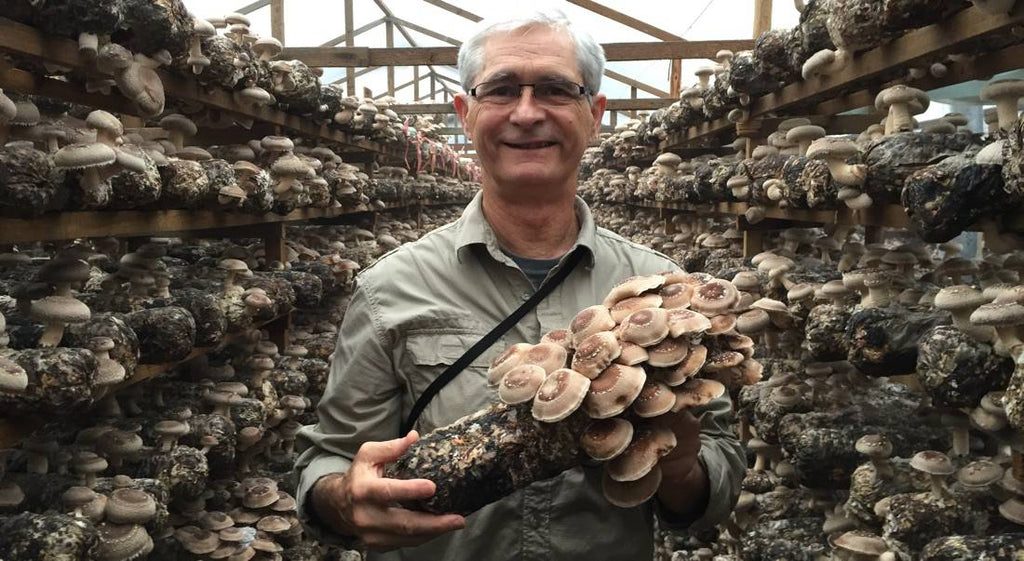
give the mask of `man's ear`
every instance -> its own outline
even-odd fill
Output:
[[[607,103],[607,95],[600,93],[594,95],[593,99],[591,102],[590,107],[594,122],[592,133],[592,138],[597,138],[601,130],[603,115],[605,111]]]
[[[460,93],[455,95],[453,102],[454,107],[459,118],[465,135],[467,139],[471,139],[472,124],[468,113],[469,105],[469,99],[467,94],[463,93]]]

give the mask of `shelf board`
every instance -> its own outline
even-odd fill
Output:
[[[201,104],[209,108],[277,126],[301,135],[377,153],[389,152],[381,144],[366,140],[356,140],[354,135],[316,123],[310,119],[286,113],[274,108],[245,106],[236,102],[231,92],[218,88],[199,84],[197,80],[157,69],[163,85],[166,98]],[[95,73],[92,63],[78,52],[77,43],[65,38],[49,36],[32,27],[4,18],[0,18],[0,51],[89,73]],[[50,78],[35,76],[28,72],[8,67],[0,70],[0,87],[58,98],[120,113],[138,114],[132,104],[115,90],[109,95],[86,93],[83,87]]]
[[[226,211],[204,210],[178,210],[72,211],[47,214],[34,218],[0,218],[0,244],[25,243],[37,241],[50,241],[100,237],[127,237],[183,235],[189,237],[202,237],[208,234],[218,237],[247,237],[259,235],[251,232],[253,227],[274,224],[335,218],[372,212],[364,207],[356,208],[309,208],[297,209],[286,215],[269,214],[257,215]],[[416,206],[416,203],[388,205],[384,210],[393,210]]]
[[[1018,4],[1011,13],[1004,15],[989,15],[973,7],[967,8],[945,21],[908,32],[886,44],[854,56],[845,69],[831,77],[819,77],[790,84],[774,92],[753,99],[748,107],[750,119],[799,114],[828,115],[872,105],[876,93],[884,87],[884,82],[902,76],[908,68],[928,65],[960,50],[972,41],[1004,32],[1024,22],[1024,4]],[[994,53],[979,54],[976,60],[964,63],[948,63],[949,71],[943,78],[928,77],[911,83],[914,87],[929,90],[975,79],[985,79],[995,74],[1019,68],[1024,46],[1015,45]],[[672,136],[660,145],[660,150],[669,150],[694,144],[707,143],[718,137],[735,131],[735,125],[724,118],[702,123]]]
[[[766,218],[798,224],[814,225],[833,224],[907,229],[911,226],[903,206],[890,204],[875,206],[856,214],[848,208],[844,208],[836,210],[784,209],[776,207],[764,207]],[[735,202],[725,202],[697,205],[678,203],[643,202],[629,204],[637,208],[683,212],[690,212],[700,215],[742,217],[749,207],[749,203]]]

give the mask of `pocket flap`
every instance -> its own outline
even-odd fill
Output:
[[[413,363],[424,366],[451,365],[483,337],[485,333],[467,332],[459,333],[445,333],[411,334],[407,336],[406,348]],[[492,358],[504,348],[501,338],[490,347],[486,350],[469,365],[474,366],[489,367]]]

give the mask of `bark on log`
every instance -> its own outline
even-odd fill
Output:
[[[455,513],[467,515],[536,481],[550,478],[579,464],[583,455],[579,446],[580,437],[590,419],[580,410],[562,421],[550,424],[533,419],[530,402],[513,406],[499,403],[425,435],[394,463],[385,467],[385,477],[400,479],[424,478],[433,481],[437,488],[434,497],[405,505],[409,508],[437,513]]]

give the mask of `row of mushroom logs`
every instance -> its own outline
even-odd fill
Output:
[[[580,437],[580,445],[589,458],[605,462],[603,491],[610,503],[623,507],[635,506],[651,498],[661,482],[658,461],[677,445],[665,416],[702,405],[739,386],[760,380],[761,365],[753,359],[753,340],[735,332],[736,318],[731,312],[739,302],[739,293],[731,283],[705,275],[672,272],[631,278],[615,287],[603,303],[581,310],[568,328],[547,333],[537,345],[521,343],[510,346],[494,360],[487,377],[497,388],[500,399],[508,404],[532,403],[532,417],[547,424],[563,421],[580,409],[591,419]]]

